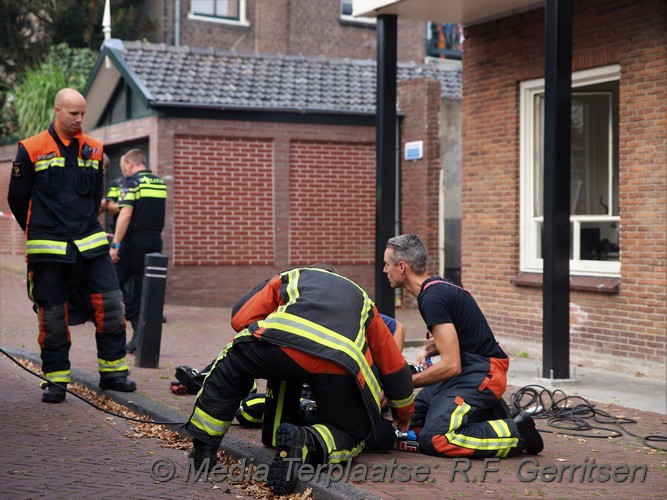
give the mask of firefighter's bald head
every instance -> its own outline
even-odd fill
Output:
[[[63,88],[56,95],[54,106],[55,116],[55,125],[56,131],[61,138],[69,140],[81,130],[82,123],[86,110],[86,100],[77,90],[70,88]]]

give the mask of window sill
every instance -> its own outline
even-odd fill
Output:
[[[250,27],[250,23],[244,19],[238,20],[229,18],[225,18],[212,16],[208,16],[193,14],[189,14],[188,17],[189,20],[209,22],[226,25],[239,27],[246,28]]]
[[[591,292],[609,294],[617,294],[620,287],[620,278],[587,276],[570,276],[570,289],[578,291]],[[541,288],[543,285],[543,277],[541,273],[531,273],[521,272],[510,280],[512,284],[519,286],[534,287]]]

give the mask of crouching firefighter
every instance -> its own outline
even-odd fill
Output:
[[[28,293],[38,315],[42,370],[47,380],[42,397],[43,402],[60,403],[65,399],[65,389],[70,380],[69,352],[71,344],[69,326],[71,322],[68,300],[78,296],[79,305],[88,312],[73,322],[79,323],[91,318],[95,325],[101,388],[129,392],[136,390],[136,384],[127,378],[129,371],[125,359],[125,330],[124,307],[115,271],[110,259],[108,240],[97,218],[103,191],[103,145],[80,130],[86,107],[85,98],[74,89],[61,89],[55,99],[55,118],[48,130],[20,142],[11,175],[8,198],[9,205],[17,221],[25,233],[28,271]]]
[[[395,426],[406,432],[413,412],[413,388],[409,369],[389,331],[369,297],[358,285],[336,273],[332,266],[321,264],[316,266],[291,269],[281,273],[259,285],[237,303],[232,310],[232,326],[238,333],[217,358],[198,395],[192,415],[184,427],[193,439],[193,450],[190,457],[198,471],[203,466],[215,464],[217,450],[241,403],[251,390],[255,378],[267,379],[273,408],[269,415],[264,413],[263,442],[277,449],[268,473],[269,486],[277,496],[293,492],[296,485],[298,467],[303,464],[341,463],[357,457],[381,420],[380,385],[372,369],[376,366],[382,378],[384,393],[389,402]],[[318,424],[298,425],[299,401],[303,382],[309,386],[318,409]]]

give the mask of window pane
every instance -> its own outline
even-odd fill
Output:
[[[537,94],[534,99],[534,115],[533,120],[534,126],[533,147],[533,163],[535,167],[533,189],[534,197],[533,216],[538,217],[543,215],[543,182],[544,166],[543,161],[544,153],[544,94]]]
[[[342,15],[351,16],[353,11],[353,9],[352,0],[341,0],[341,13]]]
[[[573,93],[572,99],[571,146],[571,214],[576,215],[611,215],[610,209],[613,205],[610,199],[610,134],[611,112],[610,106],[611,96],[607,93]]]
[[[193,13],[197,14],[213,16],[215,14],[214,7],[214,0],[192,0],[192,9]]]
[[[192,11],[194,14],[234,19],[239,19],[239,8],[240,0],[192,0]]]
[[[216,15],[219,17],[226,17],[231,18],[238,19],[239,15],[238,8],[238,0],[216,0]]]
[[[619,232],[618,230],[619,226],[617,222],[582,222],[580,226],[580,260],[608,260],[619,261]]]

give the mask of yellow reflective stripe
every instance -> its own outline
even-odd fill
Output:
[[[69,383],[71,377],[69,369],[60,371],[44,373],[44,377],[48,379],[51,382]]]
[[[513,437],[505,438],[477,438],[454,433],[449,433],[445,435],[449,443],[458,446],[470,449],[479,450],[497,450],[503,448],[508,448],[515,447],[518,443],[518,439]]]
[[[499,437],[497,438],[478,438],[456,433],[455,430],[459,428],[462,424],[463,417],[467,414],[471,407],[466,403],[464,403],[454,410],[451,417],[449,431],[445,435],[449,443],[458,446],[469,449],[480,450],[495,450],[515,447],[518,443],[518,439],[510,436],[511,434],[505,422],[499,421],[492,421],[488,422]],[[504,426],[496,426],[497,422],[502,422]]]
[[[467,403],[462,403],[464,404],[458,406],[452,413],[450,421],[450,425],[448,431],[448,433],[458,428],[462,425],[463,418],[471,408]]]
[[[351,358],[361,370],[379,409],[380,406],[379,399],[379,385],[364,355],[351,340],[335,332],[313,322],[287,312],[276,312],[256,324],[262,328],[273,328],[306,338],[319,344],[342,352]]]
[[[98,364],[100,372],[115,372],[129,370],[128,366],[124,358],[119,359],[111,361],[105,360],[98,358]]]
[[[241,410],[240,412],[240,416],[241,416],[245,419],[250,422],[257,423],[262,423],[263,421],[263,417],[259,418],[256,418],[245,412],[246,411]]]
[[[27,254],[43,254],[66,255],[67,246],[67,242],[52,240],[27,240],[26,245],[26,250]]]
[[[208,435],[214,437],[221,437],[226,434],[231,424],[231,421],[224,421],[213,417],[205,412],[200,407],[195,407],[193,414],[190,419],[190,423]]]
[[[54,157],[49,159],[41,160],[35,162],[35,172],[45,170],[51,167],[65,167],[65,157]],[[77,165],[82,168],[92,168],[98,171],[100,163],[100,160],[90,159],[86,160],[82,158],[78,158]]]
[[[287,385],[287,381],[281,381],[279,389],[277,394],[272,394],[273,398],[276,403],[276,408],[274,416],[274,420],[272,426],[273,431],[272,434],[272,445],[275,446],[276,444],[276,430],[281,423],[283,419],[282,417],[284,408],[285,396],[286,389]]]
[[[82,168],[92,168],[96,170],[98,170],[100,162],[100,160],[90,159],[87,160],[82,158],[78,158],[78,166]]]
[[[37,172],[48,169],[50,167],[65,167],[65,157],[54,157],[48,159],[42,160],[35,162],[35,172]]]
[[[498,437],[506,437],[511,436],[511,432],[507,423],[503,420],[492,420],[487,422],[492,426]]]
[[[315,431],[319,434],[324,442],[327,451],[327,455],[332,452],[335,448],[335,442],[333,436],[329,430],[325,425],[321,424],[316,424],[311,427]]]
[[[339,463],[347,461],[357,457],[363,450],[364,441],[350,450],[337,450],[329,454],[328,463]]]
[[[363,440],[361,443],[350,450],[337,450],[334,438],[327,426],[321,424],[317,424],[311,427],[321,436],[326,445],[328,458],[327,459],[327,463],[340,463],[355,458],[362,452],[364,445]]]
[[[414,401],[414,393],[412,393],[409,397],[402,399],[399,400],[387,399],[389,406],[393,407],[394,408],[402,408],[409,405],[410,404]]]
[[[358,348],[363,352],[366,345],[365,325],[368,319],[369,312],[371,311],[373,304],[368,296],[363,292],[364,299],[364,303],[360,317],[360,321],[359,328],[355,342]]]
[[[289,282],[286,290],[288,294],[289,300],[283,307],[278,309],[278,311],[287,309],[285,308],[292,303],[296,302],[299,296],[298,281],[301,272],[297,269],[289,272]]]
[[[86,251],[108,244],[108,239],[105,232],[99,232],[79,240],[75,240],[74,243],[82,253]]]
[[[167,199],[167,189],[166,185],[146,184],[143,184],[138,191],[138,198],[152,198]]]

